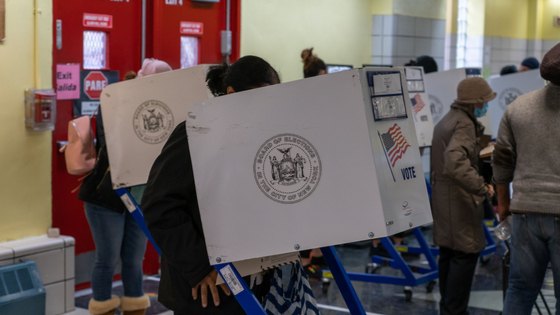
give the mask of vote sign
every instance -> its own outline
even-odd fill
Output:
[[[84,92],[89,98],[89,99],[96,100],[100,99],[101,93],[104,87],[108,85],[108,80],[106,76],[102,72],[98,71],[92,71],[85,77],[83,82]]]

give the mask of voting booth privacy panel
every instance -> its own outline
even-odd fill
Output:
[[[404,69],[365,68],[351,70],[242,92],[203,101],[193,107],[187,117],[187,130],[199,205],[210,263],[217,264],[387,236],[431,222],[431,214],[418,146]]]
[[[105,88],[101,96],[101,105],[108,152],[111,169],[111,177],[114,189],[145,184],[153,163],[176,126],[184,120],[190,108],[198,102],[212,97],[205,80],[209,65],[200,65],[190,68],[172,71],[113,84]]]
[[[465,79],[470,77],[481,76],[481,68],[462,68],[447,71],[430,73],[425,76],[425,80],[426,84],[429,89],[429,98],[433,121],[434,126],[448,113],[454,101],[457,97],[457,88],[460,82]],[[493,131],[489,113],[478,119],[485,128],[484,134],[488,135],[492,135]]]
[[[540,74],[540,69],[511,74],[489,79],[488,82],[493,91],[497,93],[497,97],[493,100],[489,102],[488,112],[490,116],[493,131],[492,138],[496,138],[498,133],[500,122],[507,107],[510,104],[519,96],[545,87],[545,81]]]
[[[412,106],[412,116],[413,116],[416,129],[418,143],[420,147],[431,146],[432,141],[434,124],[432,118],[431,112],[429,104],[428,92],[424,80],[424,75],[423,67],[405,67],[405,71],[409,95]]]

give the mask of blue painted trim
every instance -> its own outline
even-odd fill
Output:
[[[480,254],[481,257],[496,252],[497,246],[489,231],[485,223],[483,226],[486,240],[487,244],[486,247]],[[400,249],[399,252],[404,252],[416,254],[424,254],[427,252],[420,247],[411,247],[398,245],[394,247]],[[430,250],[433,256],[439,256],[440,252],[439,248],[435,248],[431,247]],[[380,262],[372,260],[372,262],[378,263]]]
[[[324,259],[326,260],[332,274],[349,310],[352,315],[366,315],[365,311],[351,283],[348,275],[343,267],[334,247],[332,246],[321,248]]]
[[[232,292],[234,291],[225,278],[225,276],[221,270],[227,266],[230,266],[238,283],[243,287],[243,291],[242,291],[235,295],[235,297],[247,314],[256,315],[260,314],[265,315],[266,314],[262,306],[258,301],[244,280],[238,272],[235,267],[232,263],[226,263],[214,265],[215,268],[221,276],[224,281],[228,286]]]
[[[413,231],[418,241],[424,255],[429,263],[430,268],[433,272],[438,270],[438,265],[431,250],[422,234],[421,229],[417,227]]]
[[[159,255],[161,256],[161,251],[153,239],[148,229],[146,224],[140,207],[137,203],[133,197],[126,188],[120,188],[115,190],[120,197],[126,194],[131,200],[136,208],[136,210],[130,212],[133,217],[140,227],[151,243]]]

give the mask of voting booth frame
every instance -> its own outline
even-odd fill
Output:
[[[350,281],[358,281],[405,286],[405,294],[408,302],[412,298],[412,292],[406,288],[428,283],[427,291],[431,292],[438,277],[438,266],[434,256],[439,255],[439,249],[429,247],[419,227],[412,231],[419,243],[419,247],[394,246],[388,236],[380,239],[392,258],[372,256],[372,262],[382,265],[386,265],[402,271],[404,277],[387,276],[365,273],[346,272],[334,247],[330,246],[321,248],[324,257],[330,269],[323,271],[323,276],[334,279],[344,299],[351,314],[366,314],[364,309]],[[234,293],[236,298],[247,314],[261,314],[266,315],[265,311],[232,263],[223,263],[214,266],[230,289]],[[160,256],[161,251],[153,239],[147,227],[140,207],[126,188],[118,188],[116,192],[139,225]],[[405,252],[425,255],[430,268],[411,265],[405,262],[399,252]],[[485,235],[488,245],[485,250],[481,253],[481,257],[496,251],[496,245],[485,225]],[[417,278],[414,273],[422,275]]]

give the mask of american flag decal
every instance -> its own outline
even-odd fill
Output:
[[[396,162],[397,161],[402,158],[402,157],[410,146],[401,132],[401,128],[395,123],[394,126],[389,129],[387,133],[381,134],[381,138],[385,148],[387,155],[387,157],[392,167],[394,167]]]
[[[416,115],[425,107],[425,103],[422,100],[420,96],[421,95],[417,93],[411,100],[413,107],[414,112]]]

